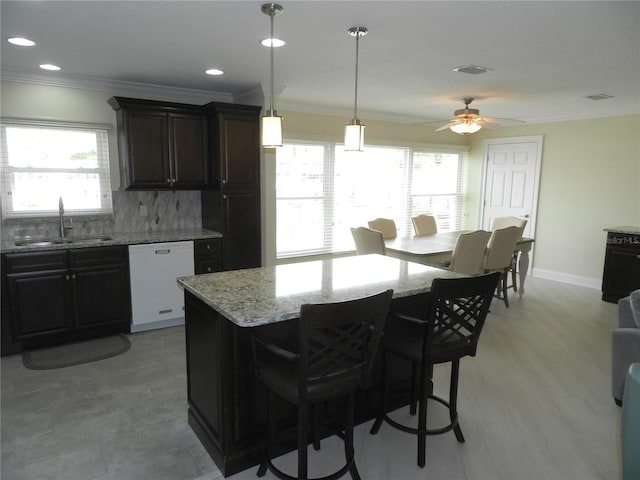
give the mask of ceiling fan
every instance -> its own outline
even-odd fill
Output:
[[[472,97],[462,98],[466,108],[455,110],[454,114],[455,117],[439,127],[435,131],[440,131],[448,129],[461,135],[468,135],[476,132],[485,127],[490,129],[525,123],[519,120],[499,118],[481,117],[479,109],[469,108],[469,106],[474,99]],[[428,122],[431,124],[437,125],[442,124],[442,120],[437,122]]]

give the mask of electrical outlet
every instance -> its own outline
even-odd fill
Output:
[[[144,217],[148,216],[148,213],[147,206],[142,204],[140,205],[139,206],[139,212],[140,216]]]

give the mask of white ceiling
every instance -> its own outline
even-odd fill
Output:
[[[358,117],[415,122],[450,118],[454,110],[463,107],[461,97],[472,96],[484,116],[520,119],[530,123],[640,113],[640,1],[305,1],[281,1],[285,11],[275,18],[275,34],[288,43],[275,51],[276,108],[351,116],[353,105],[355,64],[355,39],[346,33],[350,26],[366,26],[370,32],[360,42]],[[160,85],[207,92],[213,99],[225,95],[236,101],[269,87],[269,50],[258,43],[269,35],[269,18],[261,12],[261,1],[2,1],[0,5],[2,39],[1,62],[3,78],[28,77],[118,81]],[[494,69],[482,75],[459,74],[451,69],[469,63]],[[37,42],[37,47],[22,48],[9,45],[4,38],[23,35]],[[36,67],[45,62],[62,65],[63,72],[47,73]],[[202,72],[210,66],[225,70],[225,76],[211,77]],[[614,98],[596,101],[584,97],[605,92]]]

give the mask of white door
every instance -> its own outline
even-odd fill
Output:
[[[484,175],[483,195],[484,201],[481,207],[481,224],[483,229],[489,230],[491,219],[496,217],[513,216],[528,220],[523,236],[528,237],[535,237],[535,220],[538,192],[542,146],[542,136],[532,136],[485,140],[484,149],[485,166]]]

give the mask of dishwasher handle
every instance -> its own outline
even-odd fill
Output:
[[[158,255],[163,255],[170,254],[171,250],[169,249],[158,249],[160,250],[155,250],[155,254]]]

